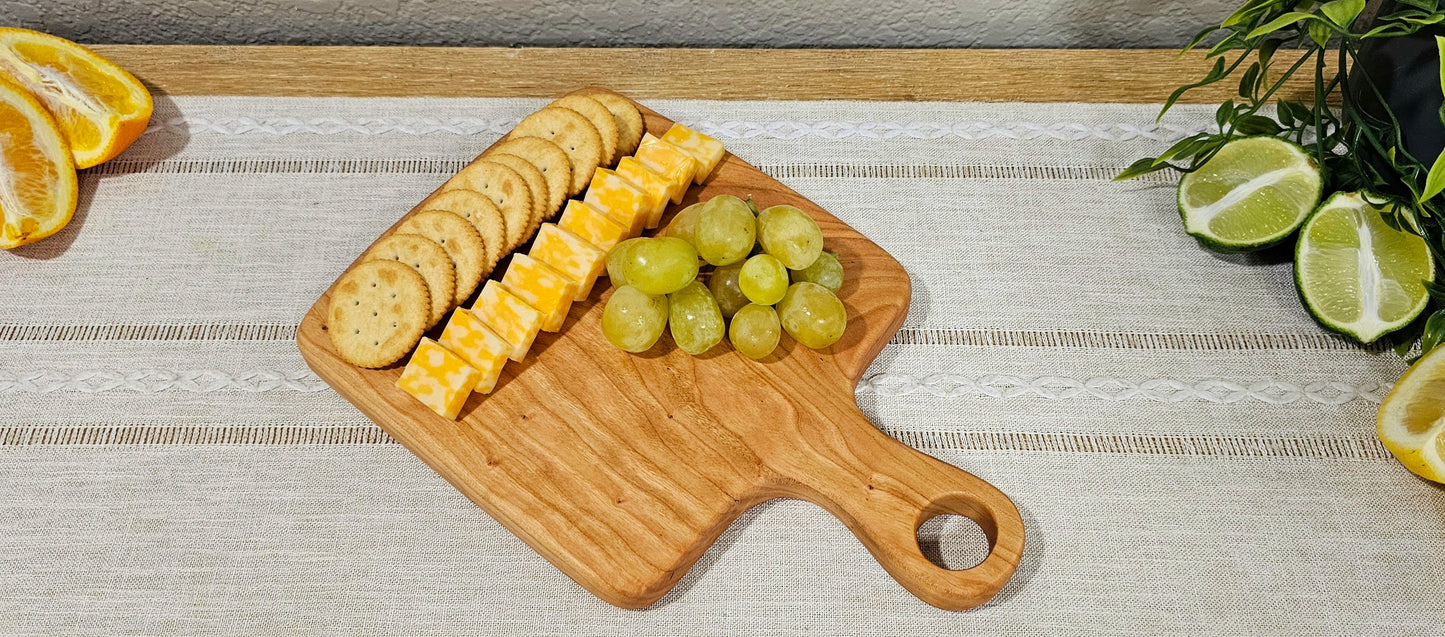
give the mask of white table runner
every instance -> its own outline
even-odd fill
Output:
[[[836,520],[805,502],[772,502],[744,515],[667,598],[647,612],[615,610],[574,585],[314,377],[294,349],[294,324],[327,285],[385,227],[541,100],[161,98],[152,128],[123,157],[83,175],[78,217],[59,237],[0,256],[7,279],[0,308],[0,633],[267,633],[822,634],[915,631],[1034,633],[1439,633],[1445,625],[1445,491],[1412,478],[1373,437],[1374,409],[1406,365],[1383,348],[1359,348],[1316,327],[1295,298],[1288,252],[1228,257],[1205,251],[1181,231],[1170,177],[1111,183],[1120,168],[1209,123],[1212,109],[1183,107],[1155,126],[1156,106],[649,101],[649,106],[724,140],[730,150],[806,195],[893,253],[914,278],[914,299],[906,325],[868,372],[856,396],[865,413],[887,433],[994,483],[1018,503],[1028,526],[1026,559],[998,599],[966,614],[925,606],[894,583]],[[925,545],[956,567],[979,553],[977,527],[951,522],[925,528]]]

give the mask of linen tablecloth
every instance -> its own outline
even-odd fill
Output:
[[[119,159],[83,173],[77,218],[61,235],[0,258],[0,633],[493,633],[596,634],[1083,633],[1439,633],[1445,629],[1445,492],[1402,470],[1373,436],[1373,412],[1406,363],[1383,347],[1362,348],[1318,328],[1295,297],[1288,249],[1246,257],[1209,253],[1182,232],[1168,175],[1114,184],[1117,170],[1210,123],[1213,108],[1181,107],[1157,125],[1155,105],[647,101],[650,107],[723,140],[731,151],[809,197],[896,256],[911,275],[915,292],[906,325],[867,372],[856,396],[865,413],[888,434],[994,483],[1016,502],[1027,525],[1027,548],[1017,575],[994,601],[967,613],[930,608],[894,583],[843,526],[816,506],[794,501],[770,502],[742,516],[667,598],[648,611],[620,611],[586,594],[313,376],[294,348],[295,324],[335,276],[389,224],[542,101],[521,99],[161,98],[150,130]],[[984,550],[977,526],[955,519],[923,529],[923,547],[951,567],[969,566]]]

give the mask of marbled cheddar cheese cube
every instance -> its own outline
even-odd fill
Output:
[[[616,173],[630,182],[648,197],[648,218],[645,225],[648,229],[657,227],[670,199],[670,191],[669,182],[660,175],[647,167],[634,157],[623,157],[616,168]]]
[[[724,156],[725,149],[722,143],[715,139],[695,131],[676,122],[660,139],[670,143],[692,156],[698,163],[694,179],[695,183],[701,184],[711,173]]]
[[[605,168],[597,168],[582,201],[606,214],[621,225],[628,227],[629,236],[639,235],[647,222],[650,211],[648,207],[649,200],[646,194],[613,171]]]
[[[501,282],[506,288],[542,314],[542,330],[553,332],[560,330],[577,292],[578,283],[540,260],[526,254],[517,253],[512,256],[512,260]]]
[[[569,200],[558,225],[604,251],[609,250],[619,242],[628,237],[628,228],[617,223],[601,211],[586,203],[576,200]]]
[[[397,382],[397,387],[410,394],[439,415],[455,420],[483,373],[469,365],[465,360],[429,338],[423,338]]]
[[[548,223],[541,226],[529,254],[558,270],[578,284],[575,300],[582,300],[588,296],[596,280],[605,269],[606,253],[576,235],[553,224]]]
[[[523,359],[540,329],[542,324],[542,314],[495,280],[488,280],[471,310],[486,325],[510,344],[511,350],[508,356],[511,360],[519,361]]]
[[[680,203],[686,191],[696,174],[696,161],[691,156],[674,146],[648,134],[644,136],[642,143],[634,155],[639,161],[668,181],[671,187],[670,199],[674,203]]]
[[[491,393],[512,349],[511,344],[497,334],[472,312],[464,308],[457,308],[445,328],[439,340],[440,344],[463,359],[480,372],[474,391],[483,394]]]

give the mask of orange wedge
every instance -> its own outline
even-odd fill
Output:
[[[0,248],[9,249],[50,236],[64,227],[74,215],[77,199],[77,180],[71,153],[56,122],[41,103],[24,88],[0,78]]]
[[[77,168],[88,168],[115,157],[139,137],[146,129],[153,107],[150,94],[136,78],[116,65],[78,44],[55,36],[20,28],[0,28],[0,76],[20,85],[37,96],[56,120],[69,144]]]

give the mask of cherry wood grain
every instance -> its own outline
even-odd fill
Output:
[[[589,84],[603,84],[637,98],[788,100],[834,99],[920,101],[1161,103],[1176,87],[1199,80],[1211,67],[1201,51],[1180,55],[1177,50],[761,49],[330,47],[268,46],[99,45],[92,47],[134,73],[156,91],[174,95],[549,97]],[[1233,97],[1237,82],[1223,82],[1185,95],[1184,103],[1217,103]],[[1302,74],[1281,89],[1277,97],[1309,101],[1312,77]],[[1287,64],[1289,52],[1281,50],[1276,63]]]
[[[817,219],[829,249],[837,251],[848,278],[839,295],[850,315],[842,341],[822,352],[803,348],[784,336],[781,349],[762,361],[747,360],[724,344],[697,358],[680,351],[666,337],[646,354],[631,355],[608,344],[598,324],[611,287],[601,283],[590,298],[574,305],[561,332],[541,334],[524,362],[507,364],[494,394],[471,397],[457,422],[438,417],[394,386],[402,365],[374,371],[348,365],[335,354],[324,326],[329,290],[306,315],[298,331],[298,348],[317,374],[446,479],[580,585],[610,603],[627,608],[647,607],[667,593],[732,521],[750,507],[772,498],[798,498],[818,504],[841,520],[897,581],[924,601],[944,609],[967,609],[990,599],[1008,581],[1019,562],[1024,543],[1024,526],[1012,501],[987,482],[897,442],[874,427],[857,408],[853,391],[864,370],[902,323],[910,301],[910,277],[893,257],[821,208],[730,154],[705,184],[691,188],[682,206],[720,194],[751,196],[762,206],[789,202]],[[992,551],[981,564],[968,570],[948,571],[925,559],[917,542],[916,531],[926,519],[947,513],[969,516],[986,532]],[[647,129],[659,136],[672,122],[644,108]]]

